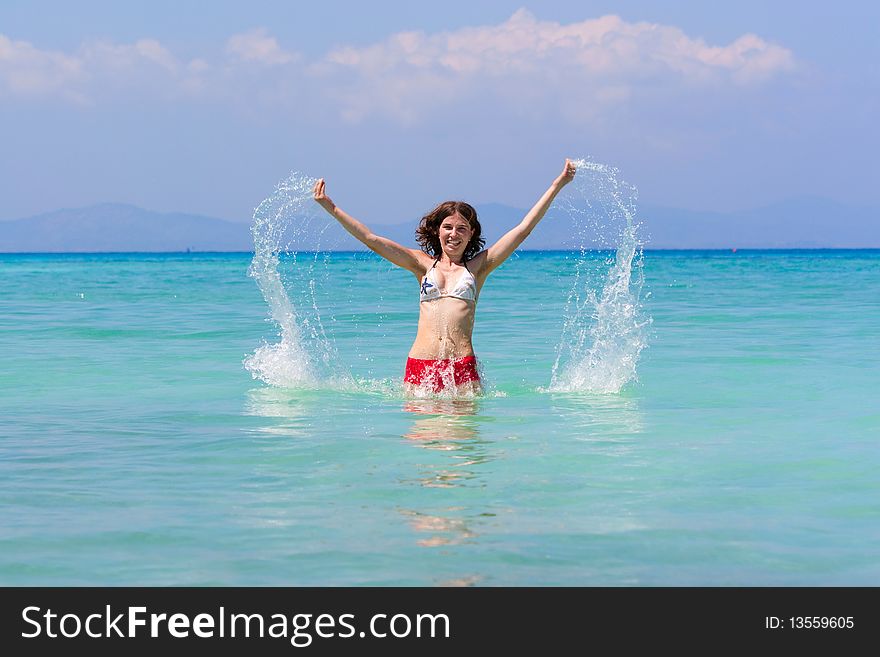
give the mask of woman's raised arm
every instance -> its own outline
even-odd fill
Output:
[[[562,173],[556,178],[548,189],[518,225],[509,231],[487,250],[485,270],[486,275],[503,263],[523,242],[543,217],[557,195],[565,185],[573,180],[576,170],[576,165],[567,158]]]
[[[376,235],[365,225],[341,209],[326,195],[324,178],[317,181],[313,190],[314,200],[341,224],[347,231],[371,250],[392,263],[411,272],[418,278],[424,274],[425,265],[423,261],[426,257],[419,251],[407,248],[389,239]]]

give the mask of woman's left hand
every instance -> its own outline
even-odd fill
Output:
[[[570,159],[566,159],[564,168],[557,180],[562,187],[572,181],[575,175],[576,171],[576,166]]]

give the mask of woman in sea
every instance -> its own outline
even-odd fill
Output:
[[[476,303],[483,285],[491,272],[503,263],[523,242],[543,217],[560,190],[574,178],[576,166],[567,158],[563,170],[519,224],[486,249],[476,211],[471,205],[460,201],[445,201],[423,217],[415,233],[422,250],[409,248],[375,234],[365,225],[341,209],[327,196],[324,179],[318,179],[313,191],[314,199],[351,234],[373,251],[392,263],[411,272],[419,280],[420,310],[417,334],[406,363],[404,382],[409,393],[450,391],[456,394],[480,393],[481,387],[476,358],[472,343]]]

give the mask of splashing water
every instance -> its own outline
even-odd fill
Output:
[[[638,358],[646,343],[647,328],[652,319],[646,316],[641,305],[641,290],[643,282],[643,263],[642,244],[638,235],[640,224],[636,219],[637,189],[620,179],[618,168],[582,159],[576,161],[577,175],[569,187],[570,192],[559,201],[572,223],[572,247],[579,249],[580,255],[575,267],[575,280],[566,304],[563,329],[553,369],[549,390],[559,392],[617,393],[635,377]]]
[[[329,378],[347,378],[338,368],[333,345],[325,333],[315,297],[315,280],[312,276],[308,289],[313,317],[309,318],[297,313],[295,305],[289,296],[280,273],[281,256],[289,254],[296,262],[297,254],[290,246],[308,233],[314,215],[312,189],[316,180],[296,171],[276,186],[275,191],[256,208],[253,218],[254,257],[247,273],[255,279],[269,307],[270,318],[280,329],[280,343],[262,345],[243,362],[253,377],[271,385],[287,387],[308,387],[317,385]]]

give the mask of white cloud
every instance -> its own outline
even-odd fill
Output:
[[[340,92],[345,117],[354,120],[373,113],[394,115],[404,120],[413,120],[440,96],[462,100],[492,96],[502,101],[526,104],[569,97],[580,103],[598,103],[588,110],[593,114],[604,106],[626,102],[641,86],[706,84],[755,85],[795,68],[792,52],[748,33],[726,46],[709,46],[701,39],[690,37],[677,27],[643,22],[631,24],[614,15],[568,24],[537,20],[530,12],[522,8],[504,23],[433,34],[410,32],[395,34],[382,42],[363,48],[343,47],[328,54],[323,65],[315,68],[319,75],[348,74],[349,84]]]
[[[304,111],[310,103],[354,123],[370,116],[384,116],[406,123],[420,122],[446,112],[510,112],[535,118],[576,122],[610,116],[619,108],[643,103],[650,94],[684,95],[704,86],[737,90],[758,86],[795,68],[792,52],[748,33],[725,45],[712,45],[688,35],[677,27],[643,22],[629,23],[613,15],[567,24],[539,20],[522,8],[503,23],[436,33],[402,32],[367,47],[341,47],[308,64],[298,53],[284,50],[264,27],[233,35],[225,42],[225,58],[181,61],[158,40],[145,38],[126,45],[99,40],[84,43],[73,53],[50,51],[0,35],[0,97],[59,97],[82,104],[138,92],[160,97],[209,96],[219,101],[261,103]]]
[[[68,100],[83,101],[83,96],[73,88],[84,76],[82,61],[76,57],[57,52],[39,50],[26,41],[14,41],[0,33],[0,96],[21,96],[28,97],[48,95],[60,91]]]
[[[142,39],[132,44],[118,44],[102,41],[86,43],[78,53],[83,68],[95,76],[102,74],[125,74],[140,68],[150,69],[173,76],[177,74],[180,66],[175,57],[157,41],[152,39]]]
[[[365,76],[382,75],[403,70],[437,70],[459,75],[478,74],[501,75],[575,69],[585,75],[624,76],[639,72],[664,70],[695,78],[732,72],[746,72],[743,81],[751,81],[765,74],[790,70],[793,65],[793,57],[790,51],[747,33],[726,47],[709,46],[703,40],[691,38],[677,27],[642,22],[629,24],[616,16],[607,16],[566,25],[537,19],[525,9],[520,9],[504,23],[493,26],[463,28],[457,31],[428,35],[421,32],[409,32],[392,35],[384,42],[364,48],[342,48],[330,53],[326,59],[332,63],[357,69]]]
[[[40,49],[28,42],[13,40],[0,33],[0,97],[25,98],[58,98],[82,104],[90,104],[115,97],[130,97],[132,93],[166,97],[209,95],[218,98],[235,96],[237,90],[252,83],[250,69],[257,67],[271,73],[271,66],[295,63],[300,59],[298,54],[282,50],[275,39],[262,28],[231,36],[226,45],[227,61],[211,61],[203,56],[182,62],[164,45],[155,39],[144,38],[131,43],[117,43],[105,40],[86,41],[70,53]]]
[[[284,51],[279,45],[276,39],[270,36],[265,28],[256,28],[244,33],[233,35],[227,42],[226,49],[227,53],[236,58],[249,63],[257,63],[270,66],[290,63],[299,59],[296,54]]]
[[[178,77],[181,66],[171,52],[155,39],[142,39],[132,44],[116,44],[106,41],[85,42],[75,53],[70,54],[38,49],[28,42],[12,40],[0,34],[0,94],[16,97],[59,97],[79,103],[91,103],[96,93],[116,86],[133,87],[142,86],[148,81],[164,86]]]

